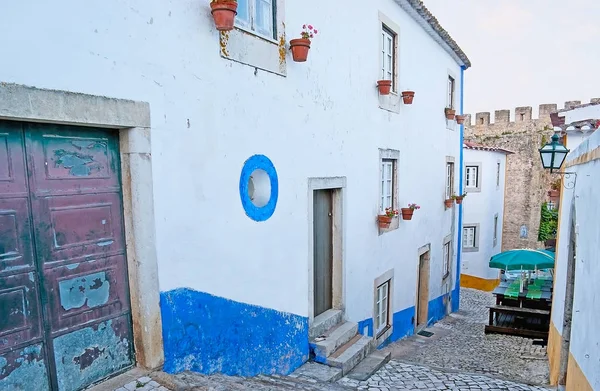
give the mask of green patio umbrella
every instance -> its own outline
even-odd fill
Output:
[[[554,268],[555,258],[555,253],[551,251],[543,249],[539,249],[535,250],[531,249],[513,249],[498,254],[490,258],[489,267],[494,268],[508,270],[528,270],[549,269]]]

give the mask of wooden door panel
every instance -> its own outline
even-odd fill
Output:
[[[314,317],[332,308],[332,293],[333,287],[332,280],[333,274],[332,211],[332,194],[331,190],[318,190],[314,192],[313,207],[313,221],[314,227],[313,231],[314,261]]]

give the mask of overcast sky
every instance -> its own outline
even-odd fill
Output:
[[[544,103],[557,103],[561,109],[566,100],[581,100],[583,104],[595,97],[600,97],[600,0],[423,0],[425,4],[466,53],[473,65],[465,73],[465,113],[492,111],[499,109],[513,109],[518,106],[532,106],[537,119],[537,105]]]

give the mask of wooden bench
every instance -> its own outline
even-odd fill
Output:
[[[549,310],[525,308],[501,305],[497,305],[493,306],[488,306],[489,310],[489,324],[485,326],[485,333],[495,333],[515,335],[519,336],[546,339],[548,338],[548,331],[550,314]],[[497,314],[505,314],[512,315],[516,318],[528,318],[539,319],[541,323],[539,328],[531,329],[533,328],[514,327],[499,325]]]

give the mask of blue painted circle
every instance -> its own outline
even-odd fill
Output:
[[[263,155],[253,155],[245,162],[240,176],[239,189],[242,205],[248,217],[258,222],[265,221],[271,217],[275,211],[278,198],[278,179],[276,170],[273,164],[269,158]],[[248,194],[248,184],[251,174],[258,169],[264,170],[267,174],[270,181],[271,189],[269,201],[262,207],[258,207],[254,205]]]

